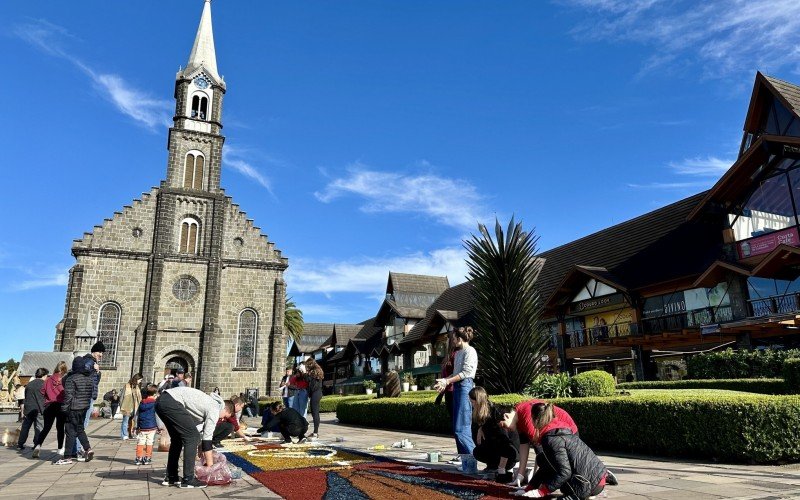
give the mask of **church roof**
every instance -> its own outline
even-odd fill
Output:
[[[204,6],[201,18],[195,39],[186,69],[183,71],[184,75],[189,76],[201,68],[205,70],[208,75],[218,82],[223,82],[218,73],[217,66],[213,34],[211,14],[211,0],[206,0]]]

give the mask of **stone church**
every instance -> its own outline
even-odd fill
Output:
[[[206,0],[187,66],[176,74],[174,126],[169,129],[166,179],[73,243],[72,252],[77,261],[70,271],[64,317],[56,327],[55,351],[85,352],[96,339],[106,345],[100,394],[114,388],[121,389],[132,375],[141,371],[145,381],[160,381],[166,371],[180,367],[194,374],[194,386],[206,391],[219,387],[224,396],[257,387],[260,395],[276,395],[286,356],[286,343],[283,332],[285,285],[282,275],[289,263],[220,186],[222,151],[222,107],[227,84],[218,73],[212,28],[210,0]]]

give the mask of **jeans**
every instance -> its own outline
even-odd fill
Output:
[[[44,421],[43,414],[35,409],[24,414],[24,418],[18,440],[18,446],[23,446],[27,440],[29,433],[30,427],[34,425],[34,437],[33,442],[35,446],[40,438],[40,434],[43,428]]]
[[[123,414],[121,422],[120,435],[122,439],[129,437],[128,428],[130,421],[131,416],[127,414]]]
[[[42,445],[52,427],[54,421],[56,425],[58,450],[64,447],[64,439],[66,414],[61,411],[61,403],[50,403],[45,409],[44,414],[44,426],[38,437],[34,439],[34,445]]]
[[[82,449],[90,450],[90,444],[87,437],[84,424],[86,411],[79,410],[77,411],[68,411],[65,427],[66,435],[65,447],[66,446],[64,458],[76,458],[80,452],[77,449],[76,443],[82,444]],[[88,412],[92,407],[90,406]]]
[[[474,384],[473,379],[466,379],[453,384],[453,427],[458,453],[471,455],[475,446],[472,437],[471,429],[472,417],[472,407],[468,395]]]
[[[198,452],[198,446],[201,442],[201,434],[197,429],[193,418],[186,409],[166,392],[158,398],[156,405],[156,412],[163,422],[171,439],[167,462],[167,479],[178,479],[178,463],[183,450],[183,481],[188,482],[194,477],[195,463]]]
[[[294,397],[293,405],[292,407],[305,418],[307,414],[308,400],[308,394],[305,389],[297,390],[297,393]]]
[[[84,418],[83,429],[88,429],[89,424],[94,407],[95,400],[91,399],[89,402],[89,406],[87,410]],[[75,441],[75,448],[78,453],[85,451],[79,439]]]
[[[320,422],[320,402],[322,398],[322,390],[320,389],[311,394],[310,399],[310,407],[314,424],[313,433],[316,434],[318,433]]]

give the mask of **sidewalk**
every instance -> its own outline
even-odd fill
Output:
[[[13,449],[0,449],[0,499],[58,498],[82,499],[139,498],[279,498],[247,475],[230,485],[193,491],[161,486],[166,460],[166,453],[154,453],[154,464],[150,466],[133,466],[135,443],[118,439],[120,420],[92,420],[88,435],[97,452],[93,462],[62,466],[51,466],[55,444],[55,431],[51,432],[39,460],[32,460],[30,447],[22,454]],[[715,499],[719,498],[764,499],[800,498],[800,467],[725,465],[686,461],[676,461],[604,454],[601,458],[620,479],[620,486],[607,488],[607,499]],[[336,424],[333,415],[324,415],[320,430],[321,440],[334,445],[408,461],[422,463],[429,467],[454,468],[445,464],[427,464],[425,455],[430,451],[440,451],[445,461],[456,453],[453,439],[441,436],[354,427]],[[391,444],[404,438],[410,439],[416,446],[412,450],[391,449]],[[377,445],[386,446],[386,450],[367,450]],[[336,443],[336,437],[344,440]]]

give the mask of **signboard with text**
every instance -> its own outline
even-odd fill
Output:
[[[800,246],[800,235],[796,226],[785,230],[772,232],[743,241],[739,242],[737,246],[738,254],[740,260],[750,257],[769,253],[780,245],[786,245],[795,247]]]

